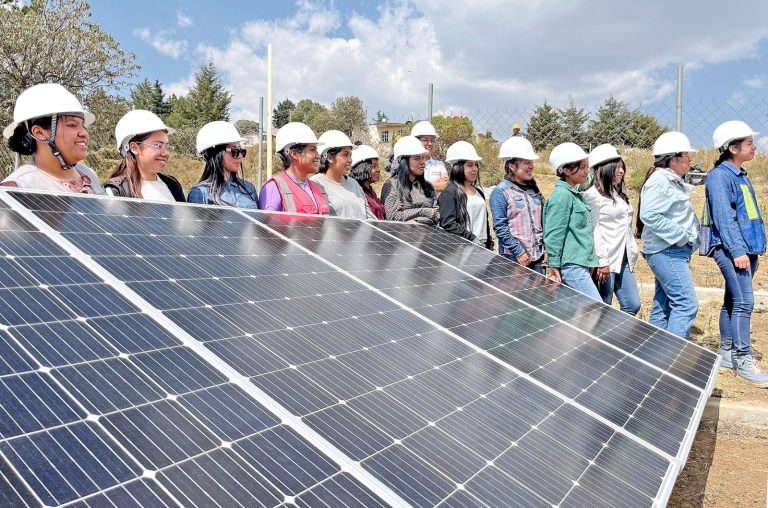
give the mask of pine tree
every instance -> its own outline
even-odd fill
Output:
[[[609,143],[617,146],[631,145],[632,140],[629,130],[632,118],[632,113],[629,107],[626,103],[615,98],[611,95],[596,112],[595,118],[591,121],[587,137],[589,141],[593,146],[605,143]]]
[[[165,120],[170,113],[171,109],[169,102],[165,100],[161,83],[156,79],[154,83],[150,83],[146,77],[142,82],[138,83],[131,91],[130,95],[132,104],[135,109],[143,109],[151,111]]]
[[[586,112],[584,108],[577,108],[574,104],[573,98],[569,95],[569,103],[568,107],[559,110],[560,120],[560,133],[558,143],[567,142],[573,142],[577,144],[583,144],[587,142],[586,135],[586,127],[589,116]]]
[[[289,98],[279,102],[273,112],[273,127],[278,129],[291,121],[291,112],[297,107]]]
[[[525,135],[532,144],[535,150],[541,150],[548,146],[552,146],[558,144],[561,137],[560,112],[545,100],[543,104],[536,106],[534,112],[529,119],[528,124],[528,128]]]
[[[172,106],[172,111],[168,118],[168,123],[174,127],[193,126],[201,126],[208,122],[220,120],[229,121],[229,109],[231,102],[231,94],[223,86],[212,61],[208,60],[195,74],[195,82],[185,97],[178,97],[173,101],[169,100]]]

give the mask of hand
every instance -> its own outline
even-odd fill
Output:
[[[744,254],[744,255],[738,257],[733,259],[733,262],[736,268],[740,269],[745,270],[749,269],[750,265],[749,255]]]
[[[598,284],[603,284],[608,280],[610,273],[610,267],[608,266],[602,266],[604,267],[599,267],[597,270],[597,276],[596,276]]]
[[[517,261],[520,265],[524,266],[528,266],[531,262],[531,258],[528,254],[524,252],[524,253],[517,257]]]
[[[433,220],[437,220],[438,208],[433,208],[432,210],[431,219]]]
[[[559,268],[550,267],[549,269],[549,273],[548,278],[554,282],[559,283],[563,282],[562,281],[561,276]]]

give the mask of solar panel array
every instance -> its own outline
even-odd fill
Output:
[[[649,506],[665,502],[686,457],[716,373],[717,355],[573,292],[452,235],[425,227],[66,195],[4,192],[0,218],[0,289],[5,304],[0,312],[0,505],[156,506],[377,506],[381,505],[448,506]]]

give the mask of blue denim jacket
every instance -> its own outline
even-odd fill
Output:
[[[493,220],[493,227],[499,242],[499,254],[512,254],[516,258],[526,253],[534,260],[541,258],[544,253],[542,223],[542,196],[531,190],[524,191],[507,179],[503,179],[494,189],[490,197],[490,204]],[[508,197],[507,189],[512,189],[514,204]]]
[[[210,190],[210,185],[206,183],[199,183],[191,188],[188,197],[188,202],[193,203],[222,205],[243,208],[258,208],[258,194],[253,183],[240,179],[239,182],[243,187],[239,186],[231,181],[225,181],[219,189],[218,196],[211,196],[209,192]]]
[[[706,190],[705,223],[711,218],[711,241],[707,254],[712,256],[713,246],[722,245],[732,259],[747,254],[763,254],[766,249],[766,235],[762,217],[752,185],[747,176],[747,172],[729,162],[723,162],[707,174]]]
[[[682,178],[673,171],[667,168],[658,168],[649,178],[641,190],[640,218],[644,225],[642,234],[643,244],[642,252],[646,254],[652,254],[660,251],[672,245],[681,245],[690,244],[695,251],[699,244],[699,223],[692,203]]]

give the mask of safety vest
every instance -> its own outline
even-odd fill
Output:
[[[747,248],[747,252],[753,254],[763,254],[766,249],[766,236],[762,216],[756,200],[753,186],[745,174],[736,174],[727,167],[720,165],[711,171],[723,171],[734,180],[737,190],[735,194],[736,204],[736,214],[735,221]],[[705,255],[711,255],[714,247],[723,243],[720,234],[711,220],[708,200],[708,196],[705,200],[702,221],[702,234],[708,233],[709,238],[702,242],[700,254]]]
[[[308,193],[283,171],[274,176],[270,181],[274,181],[282,199],[282,209],[286,212],[312,214],[329,215],[330,211],[328,204],[328,198],[326,192],[309,179],[308,183],[313,196]]]

